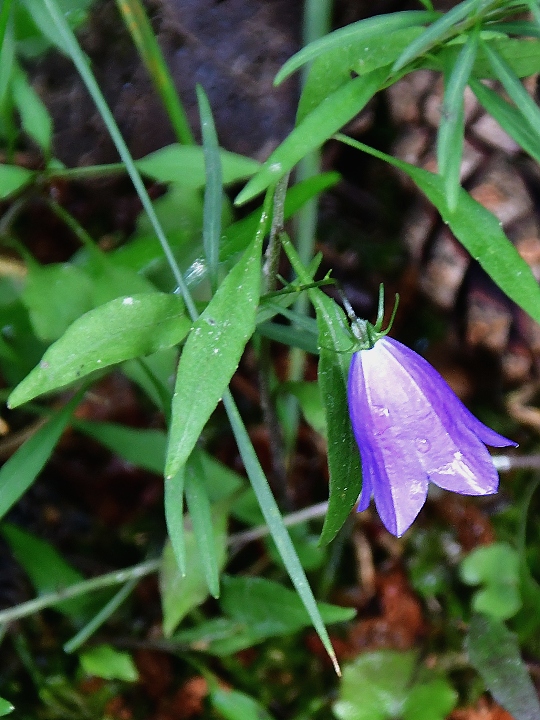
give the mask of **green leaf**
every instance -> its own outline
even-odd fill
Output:
[[[540,139],[537,133],[523,120],[523,116],[519,109],[502,98],[494,90],[472,78],[468,83],[479,101],[488,112],[517,143],[538,162],[540,162]]]
[[[74,410],[80,401],[83,393],[80,392],[58,412],[56,413],[19,448],[3,465],[0,469],[0,517],[4,516],[8,511],[20,498],[32,484],[45,465],[68,423]]]
[[[205,579],[211,595],[215,598],[219,597],[219,580],[220,564],[215,544],[212,523],[212,515],[210,502],[204,481],[203,469],[199,457],[191,455],[186,467],[184,491],[187,505],[202,564]]]
[[[486,686],[496,701],[512,715],[515,720],[537,720],[540,716],[540,704],[536,691],[521,657],[517,639],[499,619],[478,614],[472,617],[466,644],[471,664],[481,676]]]
[[[203,148],[197,146],[173,144],[154,152],[134,162],[142,174],[164,183],[173,182],[194,189],[199,189],[205,186],[206,181]],[[252,159],[222,150],[220,150],[219,155],[222,163],[223,181],[225,185],[234,183],[251,176],[259,169],[260,164]]]
[[[381,650],[360,655],[350,664],[344,667],[340,690],[339,700],[333,705],[333,711],[340,720],[389,720],[400,716],[407,693],[407,687],[412,677],[417,659],[415,651],[403,652]]]
[[[131,358],[148,355],[180,342],[189,331],[191,323],[184,313],[184,303],[178,296],[159,293],[150,293],[116,299],[87,313],[74,322],[60,339],[48,349],[39,365],[14,389],[8,400],[9,407],[15,407],[41,394],[62,387],[94,371],[103,369]]]
[[[259,633],[261,637],[267,637],[290,634],[310,625],[311,621],[307,611],[297,593],[275,582],[259,577],[238,577],[224,576],[222,597],[220,603],[222,610],[227,616]],[[354,609],[340,607],[326,603],[317,603],[323,621],[328,624],[339,622],[345,622],[354,618],[356,613]]]
[[[302,382],[289,382],[285,383],[280,387],[283,391],[292,394],[298,401],[303,414],[306,420],[314,430],[324,437],[327,435],[327,430],[325,410],[322,399],[320,385],[316,382]]]
[[[320,55],[349,46],[369,42],[375,38],[386,36],[398,29],[424,24],[438,17],[438,13],[419,11],[408,11],[376,16],[354,23],[333,32],[311,43],[296,54],[286,62],[276,76],[274,83],[278,84],[303,65],[315,59]]]
[[[160,475],[163,475],[167,438],[165,432],[161,430],[133,428],[114,423],[93,422],[77,420],[72,424],[78,429],[96,440],[125,460],[137,467],[143,468]]]
[[[410,176],[420,189],[435,206],[456,237],[506,295],[515,302],[536,321],[540,323],[540,288],[530,268],[504,233],[496,217],[468,194],[465,190],[460,190],[456,210],[451,213],[445,197],[443,181],[439,176],[392,157],[340,134],[338,139],[383,160],[400,169]]]
[[[37,336],[41,339],[48,342],[58,339],[76,319],[92,308],[92,284],[90,279],[84,271],[74,265],[66,263],[41,266],[36,263],[30,263],[24,290],[21,297],[24,304],[28,310],[33,327]]]
[[[451,70],[445,90],[440,123],[437,136],[437,154],[438,172],[444,179],[444,186],[449,210],[455,212],[459,190],[465,122],[464,121],[464,94],[476,55],[478,44],[478,33],[473,32],[461,50],[456,61]]]
[[[243,204],[282,178],[307,154],[320,146],[360,111],[379,89],[387,75],[387,69],[382,68],[352,80],[338,89],[322,101],[318,107],[302,120],[265,162],[260,170],[248,183],[235,200],[235,204]]]
[[[167,542],[164,548],[160,576],[160,586],[163,615],[163,633],[165,637],[169,637],[184,617],[193,609],[204,602],[208,596],[208,588],[194,531],[185,525],[184,530],[185,552],[185,576],[181,573],[171,543]],[[225,505],[216,505],[213,510],[212,519],[216,555],[220,570],[224,567],[226,560],[227,534],[227,514]]]
[[[215,709],[227,720],[272,720],[272,717],[260,703],[250,696],[244,693],[233,690],[224,690],[220,688],[215,688],[210,695],[211,702]]]
[[[511,99],[516,105],[524,118],[529,124],[538,139],[540,123],[540,111],[535,102],[527,92],[512,69],[502,56],[487,43],[483,43],[483,49],[487,56],[493,70],[496,76],[500,81]]]
[[[218,275],[219,250],[221,235],[221,216],[223,200],[223,193],[222,172],[217,135],[209,102],[207,97],[202,87],[198,84],[196,89],[201,119],[201,129],[203,140],[203,146],[206,180],[204,202],[203,231],[203,244],[210,275],[211,284],[213,291],[217,287]]]
[[[241,456],[252,487],[271,534],[275,542],[286,569],[319,637],[331,660],[337,673],[340,673],[339,666],[326,629],[311,589],[293,544],[284,524],[283,519],[268,483],[235,403],[229,391],[224,394],[223,400],[238,447]]]
[[[27,573],[37,594],[45,594],[51,592],[56,592],[62,588],[84,580],[83,576],[63,559],[59,553],[50,544],[13,525],[5,523],[0,527],[0,531],[10,546],[14,556]],[[56,610],[70,616],[82,616],[89,605],[89,596],[83,596],[59,602],[54,606]]]
[[[319,330],[319,343],[320,349],[318,373],[318,380],[325,410],[328,446],[328,463],[330,475],[330,486],[329,505],[321,536],[320,543],[327,543],[331,541],[342,526],[357,500],[361,490],[361,466],[358,448],[353,434],[348,411],[347,386],[352,338],[344,313],[334,301],[318,289],[308,290],[311,301],[315,308]],[[296,252],[289,241],[285,239],[284,247],[295,271],[303,282],[309,282],[310,278],[302,266]]]
[[[464,558],[460,566],[460,575],[463,581],[470,585],[480,585],[484,587],[474,595],[472,604],[475,611],[501,619],[507,619],[515,615],[521,606],[521,600],[519,592],[520,574],[520,559],[518,554],[508,543],[500,542],[477,548]]]
[[[441,678],[436,679],[413,686],[409,692],[403,708],[403,720],[445,720],[454,707],[458,698],[457,692],[451,687],[447,681]]]
[[[47,109],[29,82],[24,72],[16,65],[12,77],[12,89],[14,102],[20,115],[22,128],[40,147],[46,156],[50,153],[52,138],[52,120]]]
[[[431,676],[421,669],[417,669],[417,655],[415,651],[402,652],[387,650],[381,650],[360,655],[349,665],[345,666],[340,691],[340,698],[333,706],[334,713],[341,720],[444,720],[457,702],[457,694],[445,679]]]
[[[3,698],[0,697],[0,716],[4,716],[10,713],[15,709],[13,705],[8,701]]]
[[[35,172],[17,166],[11,165],[0,164],[0,199],[2,200],[7,198],[21,189],[26,185],[30,183],[35,176]]]
[[[478,0],[465,0],[449,11],[440,17],[414,41],[408,47],[397,60],[392,68],[392,72],[396,73],[407,64],[423,54],[435,45],[440,42],[447,39],[447,35],[452,33],[454,26],[460,21],[465,18],[472,12],[477,11]],[[492,0],[491,4],[496,4],[496,0]],[[483,5],[488,5],[491,3],[488,2]]]
[[[186,470],[186,466],[181,466],[175,476],[165,481],[164,496],[164,508],[168,534],[171,545],[173,556],[175,559],[182,578],[186,577],[188,561],[186,547],[184,516],[184,489]],[[165,550],[164,552],[164,563],[165,561]]]
[[[299,123],[329,95],[351,80],[351,71],[361,75],[392,64],[406,47],[424,30],[420,27],[409,27],[375,35],[360,42],[351,42],[332,49],[317,57],[309,71],[299,102],[296,122]]]
[[[228,274],[203,313],[196,322],[187,340],[180,359],[172,405],[172,417],[165,473],[167,478],[172,477],[185,462],[191,453],[207,421],[217,405],[238,365],[246,343],[254,332],[257,306],[260,292],[260,270],[262,235],[258,233],[240,260]]]
[[[80,654],[80,661],[82,669],[90,675],[111,680],[116,679],[128,682],[136,682],[139,677],[137,669],[130,654],[126,652],[119,651],[108,645],[100,645]]]

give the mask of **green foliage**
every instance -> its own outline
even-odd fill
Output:
[[[472,602],[472,606],[476,612],[504,620],[514,616],[521,607],[521,600],[519,592],[520,577],[519,572],[519,555],[508,543],[494,543],[488,546],[478,548],[465,557],[460,566],[460,574],[463,581],[470,585],[483,585],[482,589],[475,593]]]
[[[456,704],[457,694],[445,679],[431,675],[421,668],[417,670],[417,657],[415,652],[402,652],[382,650],[360,655],[355,661],[344,668],[339,700],[333,706],[334,714],[341,720],[443,720]]]
[[[106,679],[116,679],[128,682],[135,682],[138,678],[138,672],[132,659],[128,653],[119,651],[108,645],[99,645],[81,653],[80,658],[81,667],[87,674]]]
[[[472,666],[477,670],[495,699],[517,720],[533,720],[540,716],[540,705],[537,694],[520,654],[519,647],[516,636],[508,630],[501,620],[487,615],[477,614],[472,618],[467,639],[467,649]]]

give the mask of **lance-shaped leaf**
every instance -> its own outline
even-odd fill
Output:
[[[307,291],[316,311],[319,334],[320,354],[318,372],[318,379],[325,410],[328,446],[328,463],[330,475],[329,505],[322,532],[320,542],[327,543],[331,541],[343,524],[358,498],[361,488],[361,468],[358,448],[353,434],[348,410],[347,393],[347,382],[352,342],[344,313],[334,301],[317,288]],[[292,244],[285,238],[284,247],[296,273],[304,283],[312,280],[304,269]]]
[[[456,208],[453,212],[449,209],[444,190],[444,180],[437,175],[395,158],[342,135],[338,135],[337,138],[352,146],[387,162],[405,172],[435,206],[450,229],[471,255],[503,291],[535,320],[540,323],[540,287],[530,268],[504,233],[497,218],[464,190],[459,190]]]
[[[258,233],[240,260],[226,277],[205,310],[195,324],[187,340],[180,359],[172,405],[172,418],[165,472],[167,480],[174,476],[190,455],[207,421],[216,407],[237,367],[247,341],[254,332],[257,306],[260,292],[262,234]]]
[[[88,312],[75,321],[57,341],[47,350],[38,366],[14,389],[8,400],[9,407],[15,407],[41,394],[60,388],[85,376],[92,372],[132,358],[145,356],[174,345],[181,341],[189,331],[191,323],[185,314],[183,301],[178,296],[162,293],[148,293],[116,299]]]
[[[387,68],[381,68],[360,77],[356,78],[339,88],[325,99],[316,109],[303,119],[266,161],[260,170],[248,183],[235,200],[238,205],[251,199],[282,178],[307,154],[320,146],[359,112],[380,88],[388,73]]]

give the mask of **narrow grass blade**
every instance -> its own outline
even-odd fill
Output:
[[[395,158],[342,135],[337,135],[336,139],[387,162],[407,173],[438,210],[446,224],[471,255],[483,268],[507,296],[513,300],[535,320],[540,323],[540,288],[530,268],[503,231],[497,218],[464,190],[460,189],[456,210],[450,213],[444,193],[443,182],[440,176]]]
[[[186,575],[186,550],[184,528],[184,491],[186,467],[182,465],[176,474],[171,478],[165,481],[165,495],[164,499],[165,513],[168,534],[176,561],[182,577]]]
[[[68,424],[72,414],[82,398],[85,390],[81,390],[58,412],[54,415],[11,456],[0,469],[0,517],[4,516],[13,505],[26,491],[32,484],[47,462],[63,432]]]
[[[117,0],[117,5],[142,59],[161,98],[179,142],[183,144],[195,144],[186,114],[177,92],[172,78],[143,5],[139,0]]]
[[[396,73],[406,65],[414,60],[436,44],[446,39],[453,34],[453,29],[456,24],[462,20],[468,17],[470,13],[475,12],[478,14],[480,10],[485,11],[491,6],[497,4],[497,0],[465,0],[437,20],[403,52],[394,64],[392,68],[392,73]]]
[[[203,88],[198,84],[196,89],[199,106],[205,163],[206,182],[204,200],[203,229],[203,243],[207,262],[211,286],[214,293],[217,289],[218,279],[219,248],[221,233],[221,221],[223,194],[222,172],[218,141],[210,105]]]
[[[464,136],[464,93],[476,56],[478,44],[478,32],[473,32],[460,52],[456,61],[449,75],[444,94],[441,118],[437,136],[437,152],[438,172],[444,179],[444,183],[449,209],[453,212],[456,207],[460,181],[460,174]]]
[[[381,15],[354,23],[333,32],[318,40],[311,43],[297,53],[285,63],[276,76],[274,84],[278,85],[287,77],[301,67],[321,55],[337,48],[354,43],[360,44],[373,38],[383,36],[395,30],[424,24],[438,18],[440,13],[420,11],[405,11]]]
[[[342,675],[326,629],[304,571],[293,544],[284,524],[283,519],[269,486],[245,427],[231,394],[228,390],[224,395],[223,400],[244,465],[268,527],[292,582],[301,599],[318,634],[333,664],[337,674]]]
[[[496,76],[501,82],[504,88],[513,102],[514,102],[524,118],[530,126],[537,137],[540,135],[540,110],[534,101],[525,89],[517,76],[509,65],[500,54],[487,43],[482,43],[483,49]]]
[[[213,529],[211,507],[204,481],[203,472],[200,461],[197,455],[192,455],[186,467],[186,478],[184,490],[188,509],[203,569],[204,575],[209,591],[213,597],[219,598],[219,566]]]
[[[474,78],[470,78],[469,85],[480,102],[487,111],[516,142],[540,164],[540,136],[527,123],[523,122],[523,116],[519,109],[505,100],[496,92]]]

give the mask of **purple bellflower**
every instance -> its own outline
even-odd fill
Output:
[[[363,320],[354,320],[352,328],[361,348],[352,355],[348,379],[348,404],[353,431],[361,454],[363,483],[357,510],[362,511],[368,507],[372,494],[380,517],[388,531],[399,537],[408,529],[424,505],[430,481],[447,490],[469,495],[485,495],[495,493],[498,487],[498,475],[486,446],[502,447],[516,444],[487,427],[468,411],[437,371],[422,357],[396,340],[384,336],[388,330],[381,332],[382,314],[381,309],[375,327]]]

